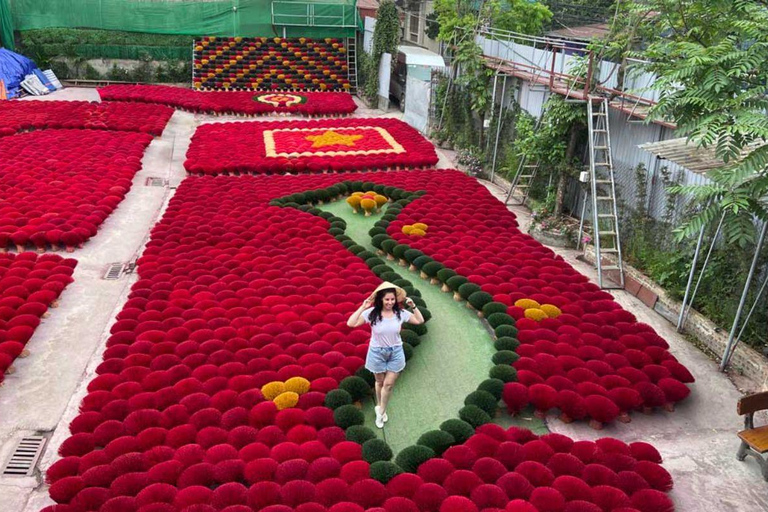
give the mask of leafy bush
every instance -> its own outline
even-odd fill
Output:
[[[468,283],[463,284],[458,288],[458,292],[461,297],[466,300],[474,293],[480,291],[480,287],[476,284],[467,282]]]
[[[490,378],[485,380],[478,386],[478,390],[482,390],[487,392],[494,396],[498,400],[500,400],[502,396],[503,390],[505,384],[501,379]]]
[[[387,239],[381,243],[381,249],[388,254],[392,254],[393,248],[398,245],[396,241],[393,239]]]
[[[369,469],[370,477],[386,485],[392,478],[404,472],[397,464],[387,461],[378,461],[371,464]]]
[[[427,329],[426,324],[422,324],[416,325],[408,323],[404,323],[402,327],[404,331],[405,329],[412,331],[418,335],[418,336],[422,336],[427,333]],[[401,334],[402,335],[403,330]]]
[[[378,235],[386,235],[387,233],[385,228],[381,227],[373,227],[368,231],[368,235],[372,238]],[[388,235],[386,239],[389,239]]]
[[[437,277],[438,272],[444,269],[443,264],[435,261],[430,261],[421,267],[421,270],[429,277],[433,278]]]
[[[501,364],[496,364],[489,372],[489,378],[495,378],[501,380],[506,383],[516,381],[517,377],[516,369],[509,365]]]
[[[350,441],[355,442],[361,445],[367,441],[375,438],[376,436],[374,432],[370,429],[362,425],[351,425],[345,432],[346,436],[346,440]]]
[[[516,337],[518,332],[517,328],[512,325],[504,324],[494,328],[495,335],[499,338],[506,337],[516,339]]]
[[[461,444],[467,441],[475,432],[475,428],[469,423],[461,419],[450,419],[443,422],[440,426],[440,430],[444,431],[451,435],[454,439],[456,444]]]
[[[408,249],[404,254],[405,259],[410,263],[414,263],[414,261],[418,258],[425,255],[424,254],[423,252],[417,249]]]
[[[395,272],[394,272],[390,269],[388,269],[388,271],[384,273],[379,276],[383,281],[393,282],[401,279],[401,276]]]
[[[393,458],[393,453],[390,447],[383,439],[374,438],[366,441],[362,444],[362,455],[364,460],[372,464],[379,461],[389,461]]]
[[[468,395],[464,401],[465,405],[474,405],[486,412],[490,416],[494,416],[498,407],[498,399],[489,392],[478,389]]]
[[[367,369],[363,366],[362,366],[355,372],[355,376],[362,378],[372,389],[375,383],[375,377],[371,371]]]
[[[363,425],[365,420],[363,412],[354,405],[343,405],[334,410],[334,420],[337,425],[343,429],[346,429],[354,425]]]
[[[428,264],[435,261],[430,257],[425,255],[423,255],[414,259],[412,263],[418,269],[423,269],[424,265]]]
[[[463,420],[471,425],[475,428],[492,421],[492,418],[482,409],[475,405],[465,405],[459,412],[459,417]]]
[[[505,304],[497,302],[490,302],[485,304],[482,308],[482,313],[486,318],[495,313],[506,313],[507,307]]]
[[[443,430],[433,430],[425,433],[418,439],[417,444],[427,447],[434,451],[436,455],[440,456],[447,449],[456,443],[455,438],[449,433]]]
[[[366,265],[370,268],[372,268],[378,266],[384,265],[385,263],[383,260],[378,257],[374,256],[365,260]]]
[[[402,469],[407,472],[415,473],[420,465],[431,458],[435,457],[435,452],[431,449],[425,446],[417,445],[412,445],[402,450],[396,457],[395,462]]]
[[[406,361],[409,361],[413,355],[414,347],[409,344],[405,342],[402,344],[404,355]]]
[[[520,344],[518,340],[511,337],[504,336],[496,339],[494,343],[495,350],[504,351],[513,351],[517,349]]]
[[[494,313],[487,318],[488,323],[495,329],[501,325],[507,325],[514,326],[515,322],[513,318],[509,315],[505,313]]]
[[[391,269],[386,265],[378,265],[376,266],[371,268],[371,271],[375,274],[380,277],[384,274],[388,272],[391,272]]]
[[[348,392],[354,401],[358,401],[371,395],[371,388],[365,380],[356,376],[350,376],[342,380],[339,385],[339,388]]]
[[[401,337],[404,343],[411,345],[412,347],[416,347],[420,344],[421,340],[419,336],[415,332],[408,330],[401,330]]]
[[[410,247],[406,245],[402,244],[397,244],[392,250],[392,252],[393,256],[397,259],[404,259],[405,252],[411,249],[410,248]]]
[[[325,406],[331,409],[336,409],[342,406],[352,404],[353,400],[351,395],[346,391],[342,389],[336,389],[328,392],[325,397]]]
[[[356,255],[360,255],[359,254],[364,252],[368,252],[364,247],[356,244],[347,248],[347,250]]]
[[[482,311],[484,306],[492,302],[492,297],[489,293],[482,291],[476,291],[469,296],[467,300],[473,308],[479,311]]]
[[[390,239],[389,235],[385,233],[383,234],[377,234],[371,238],[371,244],[375,247],[381,249],[382,245],[381,244],[385,241]],[[380,228],[372,228],[375,229],[382,229]]]
[[[468,280],[465,276],[456,275],[446,280],[446,285],[454,292],[458,291],[460,287],[468,282]]]
[[[511,365],[519,359],[518,353],[510,350],[500,350],[493,355],[492,360],[494,364],[500,364]]]

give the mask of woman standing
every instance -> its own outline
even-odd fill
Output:
[[[374,291],[348,319],[347,325],[354,328],[367,323],[371,326],[371,338],[366,358],[365,367],[375,375],[376,418],[375,425],[381,429],[388,420],[386,410],[396,380],[405,367],[405,358],[400,333],[402,324],[406,322],[416,325],[424,323],[423,315],[415,305],[412,299],[408,298],[404,290],[388,282],[383,282]],[[407,307],[412,308],[413,313],[401,308],[400,303],[404,303]]]

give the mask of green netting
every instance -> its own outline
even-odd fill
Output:
[[[327,0],[323,2],[286,2],[266,0],[218,0],[201,2],[189,1],[85,0],[14,0],[12,4],[13,22],[16,30],[24,30],[55,27],[90,28],[150,33],[257,37],[270,36],[301,36],[314,38],[329,37],[351,37],[361,25],[354,0]],[[305,26],[297,27],[272,24],[273,7],[280,12],[286,11],[290,14],[299,11],[310,14],[296,19],[304,21]]]
[[[11,11],[9,3],[9,0],[0,0],[0,45],[12,51],[15,49],[13,34],[13,25],[11,15]]]

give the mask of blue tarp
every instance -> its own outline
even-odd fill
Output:
[[[33,72],[38,69],[33,61],[21,55],[0,47],[0,80],[4,81],[9,98],[17,96],[20,88],[20,82],[24,80],[25,76]]]

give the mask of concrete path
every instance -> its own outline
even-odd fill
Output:
[[[0,463],[4,463],[19,437],[25,434],[54,431],[40,465],[42,473],[57,459],[56,450],[68,433],[68,424],[75,415],[86,386],[101,358],[109,327],[123,304],[134,277],[126,276],[116,282],[100,279],[109,263],[130,261],[140,253],[152,226],[161,214],[176,185],[186,176],[182,166],[191,135],[200,123],[246,119],[230,116],[215,117],[177,112],[161,137],[151,144],[144,158],[144,167],[136,176],[131,192],[102,226],[99,234],[72,255],[80,261],[74,276],[75,281],[62,296],[60,304],[40,326],[29,344],[30,356],[16,361],[17,373],[8,376],[0,391]],[[634,415],[632,423],[615,425],[598,433],[582,423],[567,425],[553,419],[548,423],[551,430],[584,439],[613,436],[629,441],[641,439],[654,443],[660,450],[675,481],[675,489],[671,492],[679,511],[745,511],[768,510],[768,484],[761,479],[754,461],[739,462],[734,459],[738,441],[734,433],[741,428],[741,419],[735,414],[735,404],[740,394],[726,376],[718,372],[715,363],[675,332],[672,326],[628,293],[614,291],[615,299],[642,321],[651,325],[670,343],[672,353],[697,377],[691,396],[672,414],[659,412],[651,416]],[[26,479],[0,478],[0,511],[5,512],[37,512],[51,502],[40,476]],[[99,100],[95,90],[70,88],[48,96],[44,100]],[[578,252],[554,249],[594,282],[596,276],[591,267],[575,259]],[[438,150],[440,168],[453,167],[453,152]],[[144,183],[149,176],[170,179],[169,187],[147,187]],[[529,211],[511,207],[523,228],[529,223]],[[360,108],[354,117],[381,116],[381,111]],[[496,197],[503,199],[503,189],[487,184]],[[386,117],[400,117],[399,111]]]

